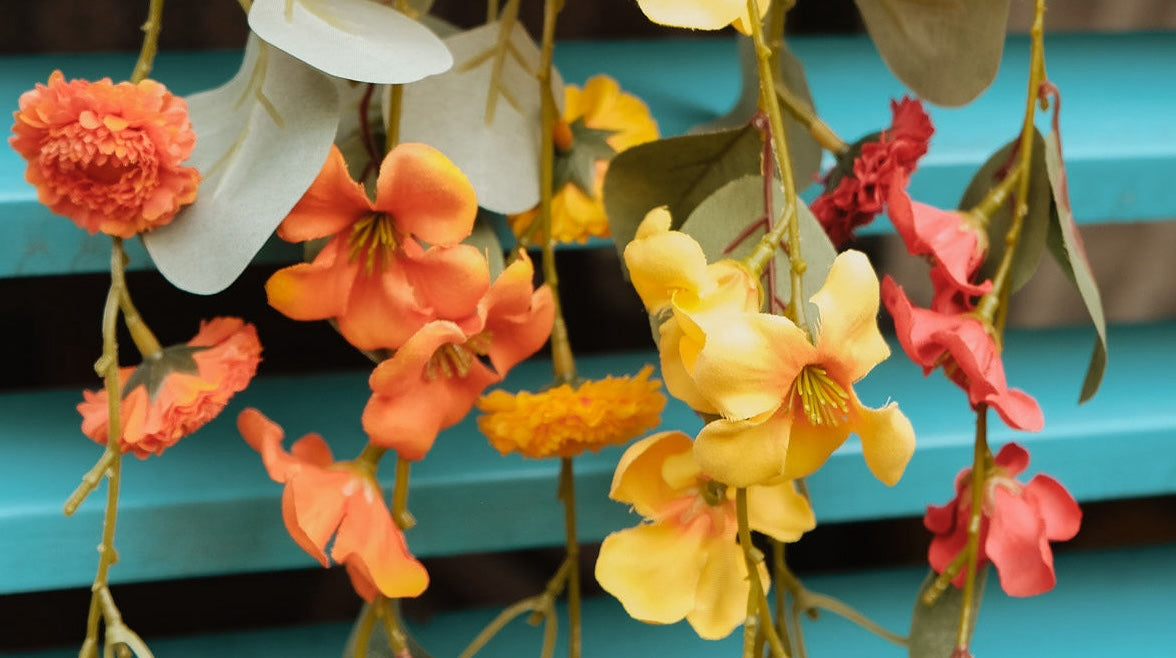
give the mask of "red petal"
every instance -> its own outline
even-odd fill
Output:
[[[1081,509],[1070,493],[1055,479],[1047,475],[1038,474],[1025,487],[1022,494],[1031,504],[1035,505],[1045,525],[1045,532],[1047,539],[1055,541],[1064,541],[1073,538],[1079,531],[1082,515]]]
[[[987,554],[997,568],[1002,588],[1008,595],[1022,597],[1040,594],[1052,589],[1056,582],[1053,566],[1053,557],[1046,535],[1045,524],[1036,507],[1023,497],[1014,494],[1001,485],[992,490],[993,505],[990,528],[985,547]]]

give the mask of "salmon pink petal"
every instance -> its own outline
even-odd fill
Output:
[[[904,185],[891,185],[888,201],[888,213],[897,231],[903,239],[910,254],[929,256],[936,268],[940,268],[954,289],[972,296],[982,295],[991,289],[991,281],[978,285],[970,283],[970,278],[983,259],[983,251],[977,233],[965,224],[965,218],[957,211],[945,211],[910,199]]]
[[[491,307],[486,320],[485,331],[493,339],[486,353],[499,377],[503,377],[509,370],[539,350],[550,336],[554,319],[554,305],[551,290],[544,285],[525,297],[529,307],[525,312],[508,315],[499,315],[494,309],[503,307]],[[506,309],[517,305],[517,299],[506,304]]]
[[[928,505],[923,519],[925,528],[931,532],[938,535],[947,534],[955,530],[957,499],[954,499],[943,506]],[[957,497],[961,493],[957,491]]]
[[[288,242],[303,242],[337,234],[348,228],[356,221],[373,212],[372,205],[361,185],[352,179],[342,154],[336,145],[332,145],[322,169],[307,191],[277,228],[277,235]]]
[[[787,467],[786,460],[790,452],[791,418],[786,414],[779,414],[763,422],[716,420],[704,426],[695,440],[694,453],[704,473],[714,479],[734,487],[745,487],[757,484],[771,483],[781,480]]]
[[[1053,588],[1056,582],[1053,566],[1053,556],[1046,537],[1044,524],[1037,510],[1029,501],[1000,485],[992,490],[992,507],[990,528],[985,545],[985,552],[997,568],[1002,588],[1010,596],[1026,597],[1043,593]]]
[[[268,303],[279,312],[295,320],[319,320],[339,316],[343,310],[359,266],[346,263],[346,255],[341,253],[342,241],[337,239],[329,242],[311,263],[300,263],[283,268],[274,273],[265,284]]]
[[[355,273],[346,302],[346,307],[337,317],[339,331],[349,343],[360,349],[371,350],[383,348],[396,349],[432,318],[430,309],[421,306],[408,280],[406,270],[399,259],[396,263],[370,274],[360,270]]]
[[[377,491],[369,501],[366,491],[352,494],[348,499],[346,513],[339,527],[335,542],[332,547],[331,557],[337,562],[355,566],[385,596],[391,598],[416,597],[428,587],[429,578],[424,566],[409,553],[403,536],[392,520]]]
[[[1074,498],[1058,481],[1048,475],[1038,474],[1024,488],[1022,494],[1025,499],[1036,508],[1045,526],[1045,537],[1052,541],[1062,541],[1071,539],[1078,533],[1082,516],[1081,510]]]
[[[707,539],[702,533],[686,533],[670,524],[654,523],[621,530],[608,535],[602,542],[595,569],[596,579],[603,588],[619,600],[631,617],[649,623],[667,624],[679,621],[695,608],[698,582],[707,557],[704,547]]]
[[[374,369],[369,379],[369,384],[373,391],[389,396],[402,395],[417,387],[425,377],[425,367],[439,348],[448,343],[464,343],[466,335],[458,325],[447,321],[435,321],[427,324],[415,333],[403,346],[399,348],[393,357],[382,362]]]
[[[668,431],[653,434],[630,445],[618,462],[608,496],[614,500],[632,505],[636,512],[646,518],[656,518],[663,507],[681,495],[681,492],[670,486],[662,474],[662,466],[671,456],[690,453],[693,448],[692,438],[680,431]]]
[[[1008,442],[997,453],[994,458],[994,463],[1003,470],[1006,475],[1010,477],[1015,477],[1024,471],[1028,466],[1030,459],[1028,451],[1022,446],[1014,442]]]
[[[295,474],[287,481],[282,498],[282,514],[288,533],[300,547],[325,567],[330,566],[324,549],[344,517],[344,502],[343,488],[354,476],[344,472],[334,472],[316,469]]]
[[[246,408],[238,415],[237,428],[247,443],[261,455],[269,475],[275,482],[284,483],[302,468],[302,462],[280,448],[285,434],[281,427],[254,408]]]
[[[420,143],[405,143],[397,146],[385,157],[378,176],[375,208],[391,215],[395,224],[402,232],[413,235],[432,245],[454,245],[470,235],[477,210],[477,205],[473,188],[465,174],[443,154],[435,148]]]
[[[405,257],[399,261],[416,291],[416,295],[422,306],[432,309],[433,314],[440,319],[459,320],[474,313],[478,303],[490,287],[489,268],[485,257],[476,247],[461,244],[450,247],[432,247],[422,251],[418,245],[411,242],[405,245]]]

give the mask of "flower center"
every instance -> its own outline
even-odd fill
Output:
[[[384,213],[372,213],[353,224],[348,241],[348,257],[350,262],[362,261],[364,272],[369,275],[383,266],[398,245],[397,231],[390,217]]]
[[[156,175],[158,164],[154,148],[146,134],[133,130],[113,131],[101,124],[88,128],[80,124],[73,124],[52,132],[50,139],[42,148],[40,157],[47,170],[53,171],[65,188],[63,192],[75,202],[84,205],[98,204],[98,197],[126,206],[134,206],[157,186]]]
[[[702,485],[700,493],[702,498],[709,506],[714,507],[727,502],[727,485],[721,482],[707,479]]]
[[[488,354],[492,337],[490,333],[484,331],[469,337],[465,343],[448,343],[440,346],[425,365],[424,374],[427,381],[434,381],[439,377],[451,378],[455,377],[465,377],[470,371],[474,363]]]
[[[814,425],[837,426],[847,418],[849,407],[848,402],[849,396],[845,389],[830,377],[822,366],[811,364],[804,367],[793,383],[793,404],[798,397],[807,420]]]

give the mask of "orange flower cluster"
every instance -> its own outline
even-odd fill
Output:
[[[165,348],[161,355],[146,355],[143,365],[120,369],[120,381],[123,387],[120,450],[144,459],[153,454],[158,455],[217,416],[235,393],[244,390],[254,375],[260,360],[261,346],[254,326],[237,318],[221,317],[202,323],[198,334],[186,344]],[[107,444],[109,429],[108,395],[104,389],[95,392],[83,391],[84,401],[76,407],[83,417],[82,432],[100,444]]]
[[[195,201],[200,175],[196,169],[180,165],[192,152],[195,141],[184,100],[169,93],[165,86],[153,80],[113,84],[110,79],[66,81],[61,71],[54,71],[47,83],[21,95],[9,144],[29,162],[24,178],[37,187],[39,201],[93,234],[99,231],[125,239],[168,223],[181,206]]]

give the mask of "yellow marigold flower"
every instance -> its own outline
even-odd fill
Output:
[[[658,391],[661,382],[649,379],[653,368],[647,365],[637,375],[584,382],[575,388],[566,384],[539,393],[521,392],[514,395],[498,389],[480,399],[476,406],[487,414],[478,418],[478,426],[496,449],[503,454],[517,452],[531,458],[573,457],[587,450],[597,451],[605,446],[621,444],[660,424],[660,414],[667,400]]]
[[[615,79],[605,75],[597,75],[588,80],[582,89],[574,85],[565,86],[565,109],[561,120],[555,127],[556,156],[567,160],[566,174],[555,181],[557,187],[552,202],[552,233],[559,242],[584,242],[590,237],[608,237],[610,233],[602,199],[603,180],[608,167],[608,158],[633,146],[655,140],[659,137],[658,127],[645,103],[636,96],[623,92]],[[509,221],[516,235],[521,235],[538,215],[538,208],[510,216]],[[535,240],[542,240],[537,233]]]

